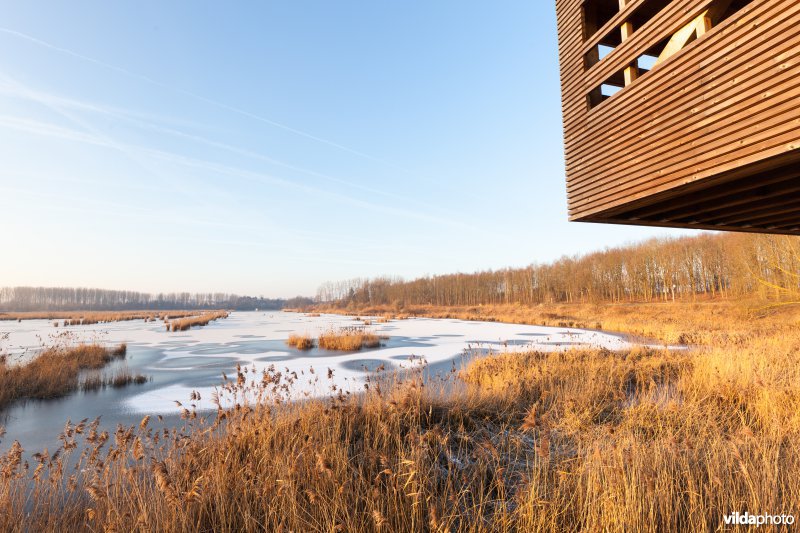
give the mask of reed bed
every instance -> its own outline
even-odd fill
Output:
[[[204,313],[198,316],[192,316],[169,321],[165,318],[166,330],[174,332],[187,330],[193,327],[202,327],[207,325],[211,322],[220,319],[227,318],[230,314],[225,311],[215,311]]]
[[[299,350],[309,350],[315,348],[315,343],[314,339],[310,336],[306,334],[301,335],[295,334],[291,334],[286,342],[288,346],[295,348]]]
[[[375,334],[360,328],[345,327],[336,330],[332,329],[321,334],[318,339],[318,346],[323,349],[335,351],[357,351],[366,348],[375,348],[381,346],[381,337]]]
[[[79,389],[81,385],[80,378],[83,371],[100,369],[112,361],[122,359],[126,356],[128,346],[124,344],[111,348],[95,344],[83,344],[73,347],[55,347],[44,350],[27,363],[21,364],[11,364],[4,358],[0,358],[0,411],[14,402],[35,399],[54,399],[68,394]]]
[[[215,397],[217,411],[205,414],[184,407],[182,428],[155,428],[147,416],[137,425],[104,432],[97,422],[68,423],[61,434],[62,446],[58,453],[40,453],[27,464],[22,448],[12,443],[0,460],[0,531],[473,531],[687,531],[708,532],[726,529],[722,517],[733,512],[800,514],[800,333],[787,314],[753,320],[751,335],[720,340],[691,352],[639,348],[620,352],[581,349],[568,352],[512,354],[477,359],[445,377],[423,381],[421,373],[370,375],[361,396],[336,390],[330,398],[286,402],[297,379],[324,380],[320,372],[307,371],[299,377],[269,368],[260,373],[242,367],[220,388],[235,408]]]
[[[58,326],[60,320],[62,325],[66,326],[85,325],[135,320],[142,320],[149,321],[160,320],[167,316],[174,318],[186,317],[196,315],[197,311],[178,311],[86,311],[42,312],[0,312],[0,321],[13,320],[54,320],[54,326]]]
[[[419,317],[525,324],[567,328],[592,329],[624,333],[636,339],[658,341],[669,344],[715,345],[770,332],[762,328],[772,329],[777,326],[789,328],[800,323],[800,307],[778,309],[771,306],[773,302],[754,299],[699,299],[667,302],[599,304],[562,304],[529,306],[520,304],[470,306],[406,306],[402,314],[391,314],[391,306],[370,306],[350,308],[319,307],[326,313],[356,316],[365,315],[378,315],[391,316],[396,320]],[[779,316],[780,320],[769,320],[769,316]]]

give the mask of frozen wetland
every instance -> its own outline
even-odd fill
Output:
[[[333,389],[352,393],[362,390],[368,373],[382,365],[386,370],[403,369],[426,363],[431,371],[449,371],[454,365],[459,368],[463,355],[493,352],[539,350],[548,351],[584,346],[624,349],[630,344],[619,335],[587,330],[441,319],[421,319],[394,320],[365,326],[370,331],[387,338],[381,347],[353,352],[334,352],[318,349],[300,351],[288,347],[284,341],[293,333],[315,336],[327,330],[364,324],[351,317],[328,315],[314,317],[301,314],[269,311],[265,312],[236,312],[207,326],[176,333],[166,332],[163,323],[136,321],[56,328],[49,319],[0,323],[0,351],[21,359],[41,347],[58,342],[94,341],[111,344],[128,343],[127,360],[111,365],[126,365],[131,371],[149,376],[153,379],[141,386],[76,393],[62,399],[17,405],[4,413],[0,423],[8,430],[0,449],[6,449],[14,439],[30,450],[51,444],[67,419],[74,421],[102,416],[103,425],[134,424],[145,414],[161,415],[170,419],[181,413],[176,402],[195,405],[198,411],[216,409],[211,400],[215,392],[225,404],[239,399],[227,398],[222,388],[223,374],[235,377],[237,366],[248,369],[247,378],[259,381],[262,371],[272,368],[286,376],[297,374],[288,396],[299,398],[332,394]],[[193,391],[199,394],[201,400],[189,401]]]

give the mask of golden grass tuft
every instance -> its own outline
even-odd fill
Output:
[[[381,339],[378,335],[366,331],[361,328],[341,328],[337,330],[330,330],[321,334],[318,339],[318,344],[320,348],[334,351],[357,351],[366,348],[375,348],[381,346]]]
[[[299,350],[309,350],[314,348],[315,344],[314,339],[307,334],[301,335],[295,334],[291,334],[286,342],[288,346],[295,348]]]

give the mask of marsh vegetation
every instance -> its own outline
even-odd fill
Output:
[[[676,530],[715,531],[730,509],[796,512],[800,494],[800,379],[796,358],[800,345],[797,311],[784,309],[731,324],[735,330],[753,332],[724,338],[698,325],[700,344],[693,352],[636,348],[619,352],[585,349],[549,353],[535,352],[480,358],[445,378],[424,381],[421,374],[373,374],[361,396],[336,392],[328,399],[286,402],[294,378],[271,368],[258,375],[244,367],[222,385],[227,393],[258,400],[204,414],[184,407],[184,428],[153,430],[148,416],[138,425],[104,433],[97,423],[68,424],[62,435],[63,450],[57,457],[43,456],[26,468],[20,448],[12,446],[0,462],[0,528],[11,530],[91,530],[131,528],[142,530],[449,531]],[[73,471],[63,466],[74,459],[81,467]]]
[[[196,315],[197,311],[170,310],[172,311],[40,311],[18,312],[0,312],[0,321],[7,320],[54,320],[53,324],[55,327],[99,324],[135,320],[155,321],[167,318],[178,318]]]
[[[12,444],[0,462],[0,528],[9,530],[276,531],[716,531],[724,528],[723,517],[732,512],[800,514],[800,308],[792,305],[793,241],[753,240],[762,247],[749,282],[735,275],[728,257],[692,254],[693,241],[685,241],[687,262],[668,275],[660,266],[641,273],[646,285],[635,285],[630,276],[603,281],[610,292],[596,300],[587,296],[593,277],[582,278],[572,266],[538,286],[552,301],[506,299],[508,294],[534,290],[498,273],[389,284],[381,288],[373,280],[318,309],[387,320],[421,316],[611,330],[658,341],[691,345],[691,350],[627,348],[616,351],[586,348],[477,356],[445,376],[425,376],[425,369],[370,373],[360,394],[345,392],[328,369],[331,396],[293,401],[292,390],[311,374],[324,381],[324,374],[241,366],[212,396],[215,411],[197,411],[198,391],[183,405],[181,427],[154,428],[148,415],[139,424],[105,432],[97,421],[66,425],[57,454],[39,454],[27,465],[20,445]],[[377,335],[366,331],[362,325],[326,331],[317,338],[294,334],[288,341],[292,347],[353,351],[381,342]],[[634,273],[634,258],[610,255],[606,265],[626,265],[622,272]],[[627,297],[630,286],[651,294],[648,298]],[[691,278],[699,268],[707,273],[686,284],[665,282]],[[449,295],[436,305],[429,295]],[[235,402],[221,402],[222,393]]]
[[[127,368],[122,368],[108,375],[98,371],[88,375],[82,381],[79,388],[84,391],[97,391],[107,387],[114,388],[121,388],[132,384],[141,385],[148,382],[151,379],[141,373],[133,373]]]
[[[16,401],[54,399],[78,390],[94,387],[99,378],[95,376],[84,376],[85,371],[100,370],[112,361],[125,359],[128,347],[124,344],[111,348],[97,344],[81,344],[73,347],[51,347],[34,356],[30,361],[19,363],[10,362],[7,357],[0,358],[0,411]]]
[[[288,346],[295,348],[299,350],[308,350],[313,349],[316,343],[314,339],[310,336],[306,334],[291,334],[286,342]]]
[[[301,350],[309,350],[317,346],[322,349],[333,351],[358,351],[367,348],[376,348],[381,346],[381,340],[387,339],[360,327],[341,327],[343,328],[330,329],[320,334],[316,340],[307,334],[292,334],[286,342],[291,347]],[[365,326],[371,324],[364,323]]]
[[[170,320],[171,317],[165,317],[166,329],[173,332],[184,331],[194,327],[202,327],[207,325],[211,322],[220,319],[227,318],[230,314],[226,311],[214,311],[203,313],[197,316],[190,316],[174,320]]]
[[[356,327],[354,328],[341,328],[337,330],[330,330],[323,333],[319,336],[318,341],[319,347],[326,350],[345,351],[357,351],[366,348],[375,348],[380,346],[381,341],[381,337],[362,328]]]

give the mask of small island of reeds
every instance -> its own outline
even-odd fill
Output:
[[[302,335],[292,334],[286,342],[288,346],[301,350],[309,350],[317,346],[322,349],[332,351],[358,351],[362,349],[377,348],[381,346],[381,341],[388,337],[383,337],[358,327],[343,327],[345,328],[330,329],[320,334],[316,341],[310,336],[306,334]]]

